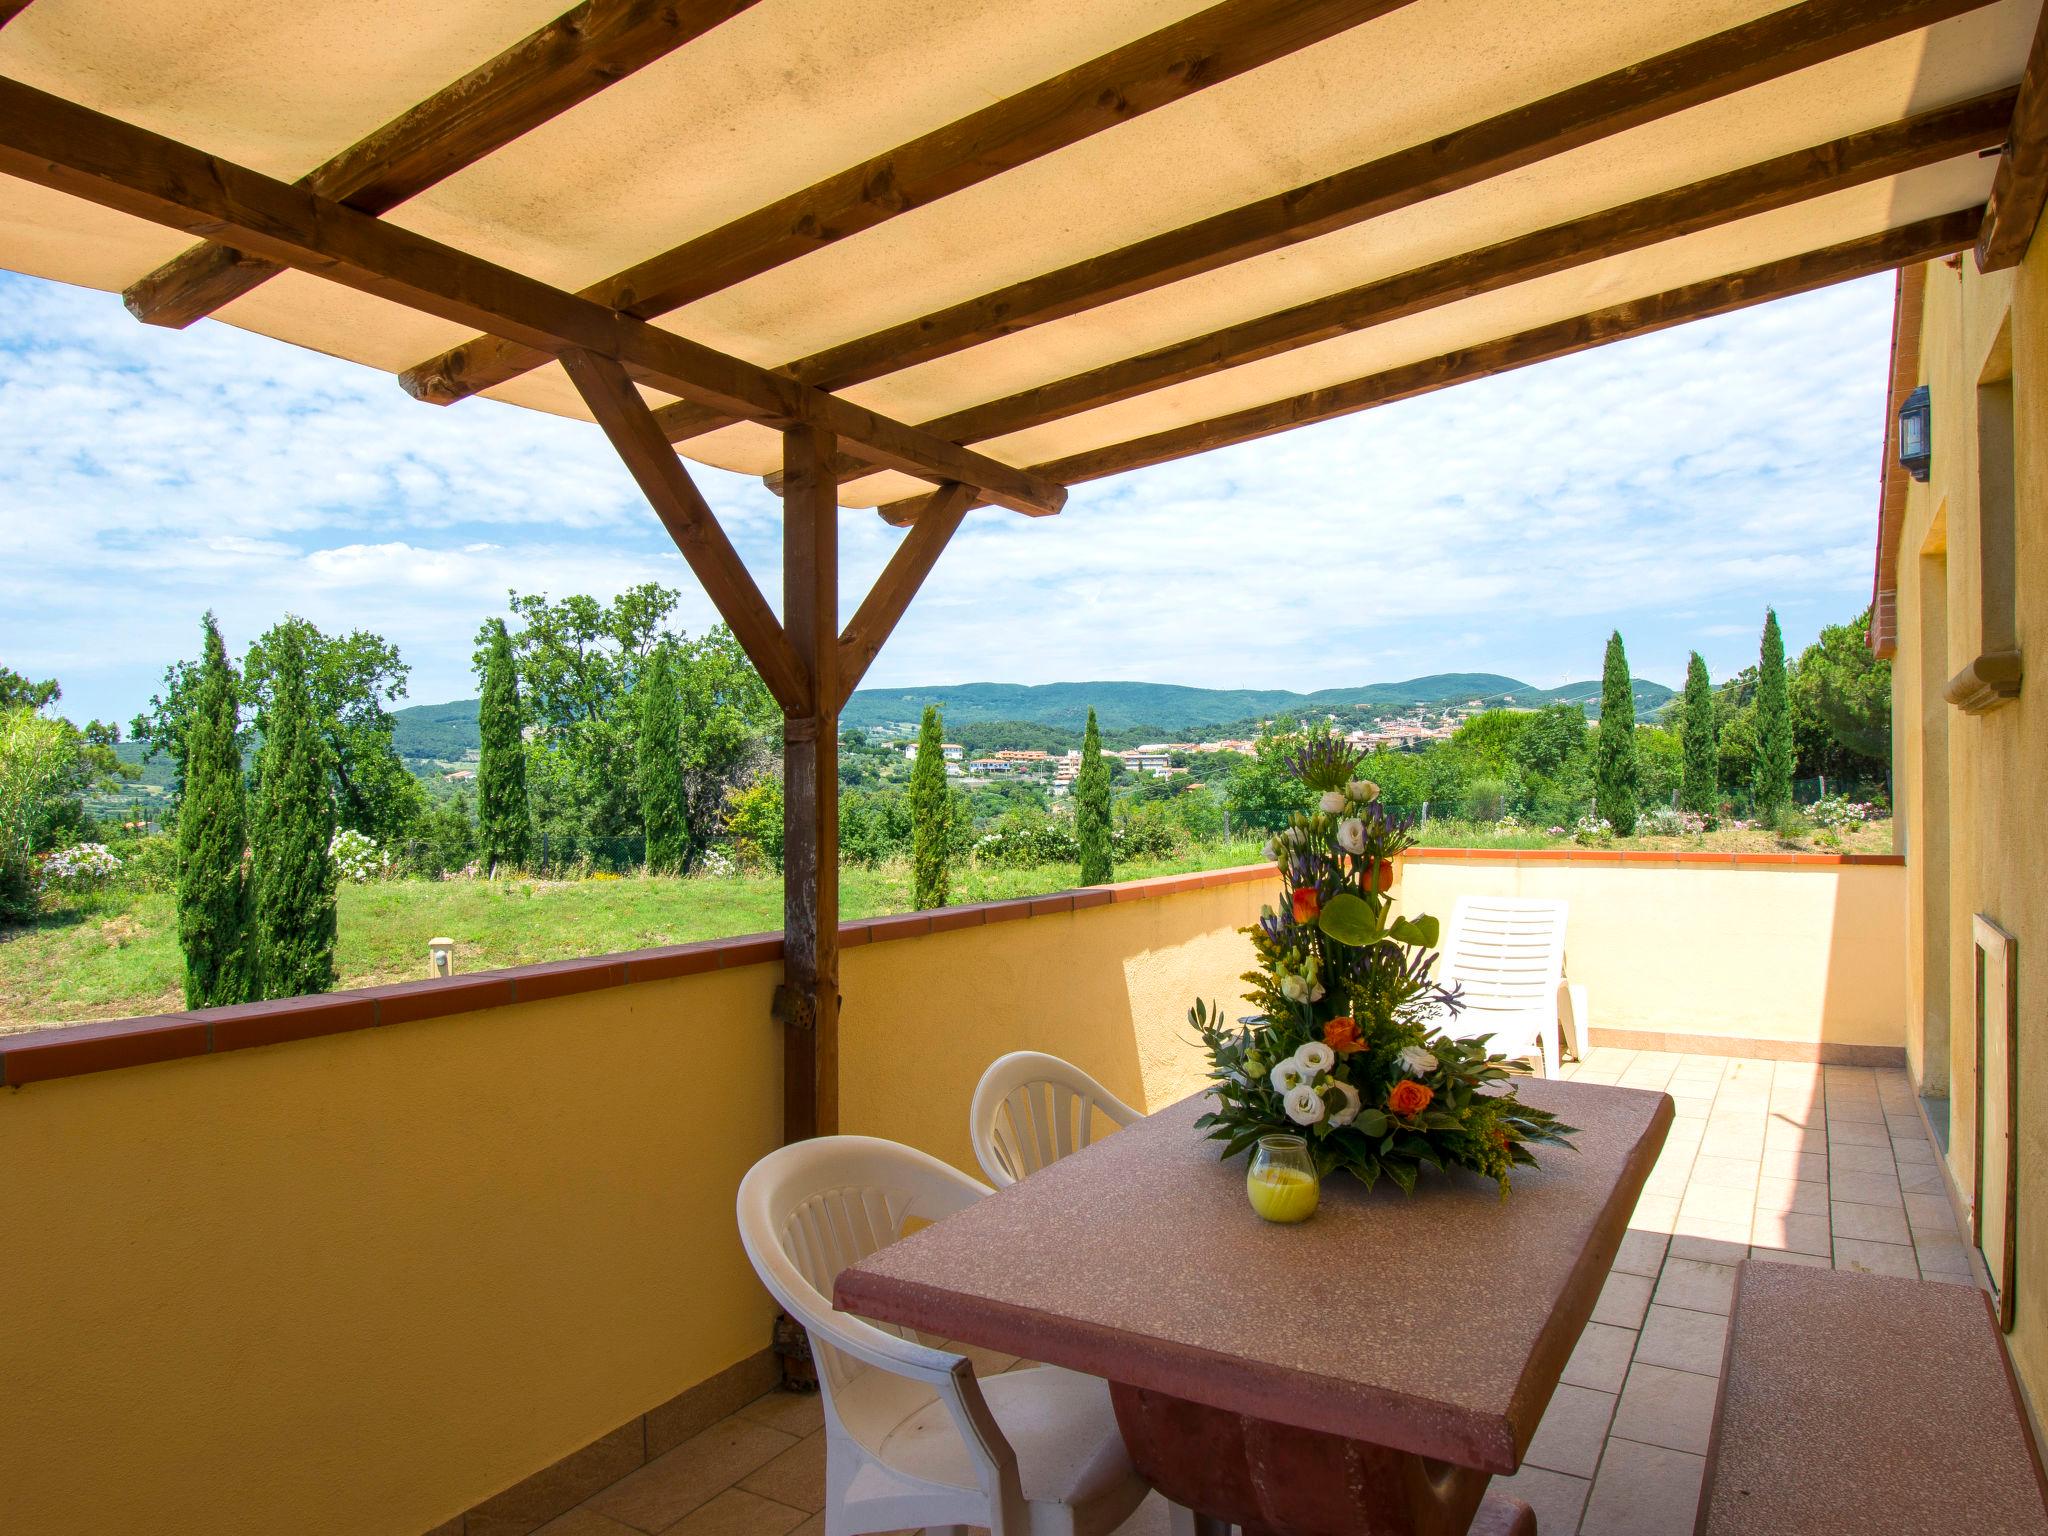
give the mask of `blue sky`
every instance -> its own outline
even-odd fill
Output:
[[[1775,604],[1793,650],[1868,603],[1893,281],[1880,276],[1543,364],[1353,417],[1076,489],[1064,515],[1039,521],[992,509],[972,514],[868,678],[877,685],[1118,679],[1311,690],[1453,670],[1499,671],[1542,686],[1597,675],[1607,631],[1621,629],[1636,673],[1676,686],[1694,648],[1718,678],[1753,661],[1765,604]],[[470,696],[471,636],[510,589],[606,594],[650,578],[684,590],[680,621],[694,632],[716,617],[595,428],[482,400],[441,411],[409,400],[390,377],[215,324],[164,332],[131,321],[116,297],[0,273],[0,665],[63,681],[64,713],[124,720],[146,701],[167,661],[196,653],[199,614],[215,608],[236,651],[288,610],[331,630],[367,626],[398,643],[413,668],[411,703]],[[777,502],[757,481],[704,469],[698,479],[772,603],[778,601]],[[900,536],[868,512],[841,514],[847,612]]]

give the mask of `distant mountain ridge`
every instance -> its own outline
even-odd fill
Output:
[[[1596,679],[1543,690],[1502,674],[1453,673],[1305,693],[1276,689],[1218,689],[1140,682],[1089,682],[1030,685],[983,683],[856,691],[842,714],[844,724],[860,727],[915,724],[926,704],[937,704],[949,725],[1022,721],[1079,732],[1091,706],[1105,731],[1149,727],[1173,736],[1282,715],[1314,716],[1361,707],[1392,711],[1417,705],[1442,706],[1477,701],[1490,706],[1537,708],[1555,702],[1578,703],[1597,718],[1601,685]],[[479,745],[476,699],[408,707],[394,712],[395,742],[401,757],[453,761]],[[1637,717],[1648,717],[1673,696],[1673,689],[1646,679],[1633,680]]]

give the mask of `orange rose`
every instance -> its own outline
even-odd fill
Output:
[[[1348,1016],[1333,1018],[1324,1025],[1323,1042],[1340,1055],[1352,1053],[1363,1048],[1365,1043],[1356,1020]]]
[[[1390,1113],[1405,1118],[1411,1117],[1424,1111],[1433,1100],[1434,1092],[1427,1084],[1410,1079],[1397,1082],[1390,1093],[1387,1106]]]
[[[1394,879],[1394,867],[1392,861],[1383,859],[1361,871],[1361,882],[1368,891],[1378,893],[1390,889]]]
[[[1313,886],[1295,887],[1292,893],[1292,915],[1297,922],[1308,923],[1316,920],[1320,911],[1319,895]]]

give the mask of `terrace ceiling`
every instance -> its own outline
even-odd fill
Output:
[[[475,393],[585,419],[622,362],[686,458],[775,476],[792,422],[835,433],[840,501],[906,520],[949,478],[1022,511],[1056,510],[1058,486],[1298,425],[1617,337],[1975,245],[2023,248],[2040,202],[2039,176],[2000,170],[2041,0],[1512,0],[709,0],[592,0],[562,16],[562,0],[0,0],[0,172],[0,267],[124,293],[140,318],[177,326],[205,316],[396,373],[421,397],[448,404]],[[661,479],[642,432],[636,474]]]

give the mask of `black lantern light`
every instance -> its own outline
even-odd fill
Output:
[[[1898,411],[1898,461],[1918,481],[1928,481],[1931,459],[1931,401],[1929,387],[1922,385],[1913,390]]]

